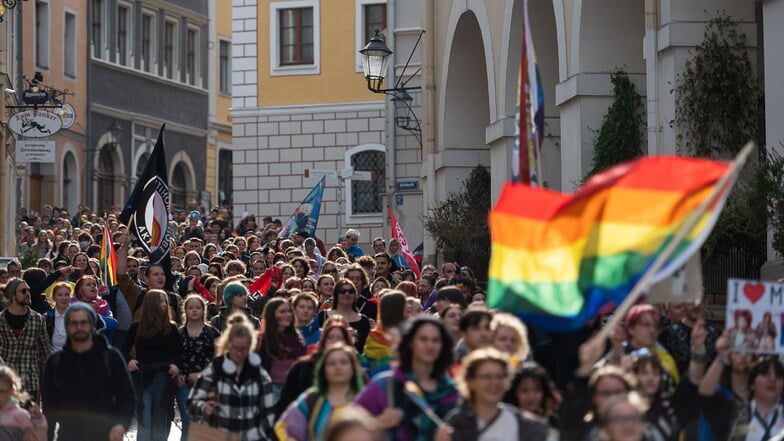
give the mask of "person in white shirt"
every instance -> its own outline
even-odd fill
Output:
[[[54,285],[52,293],[52,298],[54,302],[54,310],[49,312],[46,317],[47,319],[47,329],[49,333],[51,341],[51,346],[50,353],[56,352],[62,349],[65,344],[67,337],[64,320],[64,315],[66,310],[70,304],[73,291],[71,284],[67,282],[59,282]]]

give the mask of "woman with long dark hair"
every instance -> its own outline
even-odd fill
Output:
[[[402,338],[398,348],[399,364],[391,370],[376,375],[361,393],[356,397],[355,403],[364,408],[374,415],[379,428],[388,431],[388,435],[394,439],[411,441],[440,440],[449,438],[449,429],[434,422],[422,407],[427,406],[441,420],[458,405],[459,397],[455,384],[448,374],[453,358],[451,337],[441,321],[433,317],[421,315],[405,321],[402,331]]]
[[[173,415],[175,384],[180,372],[182,347],[180,336],[176,325],[170,318],[168,295],[164,290],[151,289],[145,294],[141,308],[141,319],[131,324],[124,349],[129,371],[135,374],[143,408],[140,414],[140,422],[137,437],[137,441],[165,441],[168,437],[169,430]]]
[[[264,369],[269,373],[272,381],[274,395],[276,400],[279,398],[287,374],[297,359],[306,353],[306,348],[299,333],[296,328],[293,311],[290,303],[285,298],[276,297],[269,300],[265,306],[263,314],[264,323],[262,337],[258,352],[261,356]]]
[[[318,316],[319,324],[322,325],[332,314],[339,314],[344,317],[352,328],[356,331],[355,340],[355,346],[358,352],[362,353],[367,338],[370,332],[371,326],[368,317],[360,313],[358,308],[357,301],[359,294],[353,283],[347,279],[339,279],[335,285],[330,310],[321,311]]]
[[[362,372],[354,347],[338,343],[328,347],[316,365],[314,381],[314,385],[288,406],[277,422],[275,428],[279,439],[290,441],[321,441],[327,425],[335,414],[344,411],[364,385]]]

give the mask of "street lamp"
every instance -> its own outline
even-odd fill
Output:
[[[119,144],[119,137],[122,130],[122,128],[119,124],[117,120],[115,119],[108,128],[107,131],[111,134],[112,142],[115,145]]]

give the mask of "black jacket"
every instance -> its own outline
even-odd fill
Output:
[[[473,441],[479,439],[480,431],[478,427],[477,418],[471,406],[465,402],[461,406],[453,410],[444,419],[454,428],[453,441]],[[523,417],[519,409],[509,405],[501,404],[517,416],[518,424],[518,440],[510,439],[508,441],[546,440],[549,432],[549,427],[545,424],[536,420]]]
[[[69,340],[62,351],[51,354],[47,359],[41,379],[42,400],[49,426],[54,427],[54,422],[59,422],[60,426],[58,440],[65,441],[95,439],[107,439],[111,428],[118,423],[130,428],[136,400],[131,380],[125,362],[119,352],[107,344],[105,339],[93,335],[93,347],[82,354],[72,351]]]

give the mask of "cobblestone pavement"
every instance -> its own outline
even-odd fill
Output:
[[[176,413],[175,418],[171,426],[169,434],[168,441],[180,441],[181,437],[181,421],[179,415],[179,413],[175,411]],[[137,427],[135,417],[132,424],[132,425],[124,437],[125,441],[136,441],[136,431]]]

